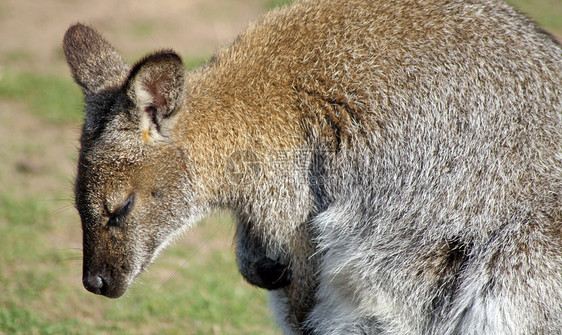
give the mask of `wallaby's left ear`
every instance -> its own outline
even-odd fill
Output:
[[[120,87],[126,79],[131,67],[126,63],[118,52],[96,31],[91,27],[81,24],[75,24],[68,29],[64,37],[63,44],[64,53],[76,82],[80,85],[85,95],[92,95],[103,91],[112,87]]]
[[[183,99],[185,86],[185,77],[186,71],[184,67],[180,56],[172,51],[162,51],[145,57],[133,67],[126,85],[127,94],[137,106],[141,112],[145,114],[151,124],[149,129],[160,132],[163,120],[175,112],[181,104]]]

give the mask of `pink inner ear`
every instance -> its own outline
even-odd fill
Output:
[[[144,108],[144,111],[148,116],[151,121],[152,122],[158,126],[158,121],[159,123],[158,116],[158,110],[156,106],[151,104]]]
[[[162,52],[148,56],[135,65],[129,76],[129,80],[127,84],[128,94],[149,117],[153,122],[158,123],[173,113],[181,100],[183,95],[185,70],[180,58],[174,53],[166,52]]]
[[[169,77],[161,74],[154,78],[147,78],[144,83],[144,87],[151,97],[152,102],[155,107],[159,111],[164,114],[168,113],[167,109],[168,105],[166,90],[168,85],[165,84],[171,79]]]

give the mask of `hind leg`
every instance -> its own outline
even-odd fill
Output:
[[[308,317],[306,324],[310,330],[310,334],[319,335],[337,335],[341,334],[352,335],[370,335],[383,334],[383,330],[380,324],[375,317],[366,315],[360,311],[359,307],[353,300],[353,295],[332,282],[327,281],[323,281],[320,286],[316,298],[316,304]]]
[[[453,303],[450,322],[441,333],[454,334],[560,334],[562,327],[562,248],[559,228],[550,227],[546,224],[523,224],[518,227],[508,227],[496,233],[492,240],[474,255],[474,259],[464,273],[457,297]]]

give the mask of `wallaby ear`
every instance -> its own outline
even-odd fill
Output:
[[[75,24],[68,29],[63,40],[63,47],[66,58],[76,82],[81,86],[85,95],[97,93],[114,86],[119,87],[122,85],[130,71],[130,66],[125,62],[117,51],[98,33],[93,28],[80,24]]]
[[[134,103],[138,106],[139,110],[147,116],[149,121],[159,131],[164,120],[175,112],[182,102],[184,94],[186,69],[184,67],[180,56],[174,52],[166,50],[148,56],[143,59],[133,67],[126,86],[128,95]]]

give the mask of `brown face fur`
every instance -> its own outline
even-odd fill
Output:
[[[116,148],[123,144],[108,144],[103,147],[103,151],[82,149],[79,161],[78,177],[76,181],[76,204],[81,217],[84,234],[84,258],[83,281],[86,288],[90,291],[110,297],[118,297],[123,294],[132,281],[146,268],[169,237],[181,224],[170,219],[170,206],[180,211],[186,196],[177,188],[169,184],[185,184],[180,179],[186,176],[174,175],[174,167],[169,166],[171,170],[161,169],[162,152],[150,150],[141,140],[136,143],[129,143],[128,149],[130,153],[138,153],[142,160],[131,157],[120,157],[109,153],[123,151]],[[101,279],[102,286],[98,287]]]
[[[82,86],[86,103],[86,121],[83,129],[75,190],[76,205],[82,220],[84,253],[83,282],[86,288],[92,292],[114,298],[121,296],[132,282],[148,265],[159,251],[181,226],[197,215],[190,213],[192,198],[189,192],[190,177],[187,159],[169,159],[179,155],[170,132],[174,121],[174,113],[181,101],[184,89],[184,70],[180,59],[174,52],[164,51],[148,56],[131,69],[105,40],[89,27],[77,25],[68,30],[64,43],[64,48],[75,79]]]

